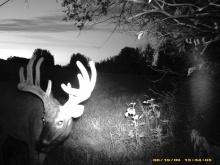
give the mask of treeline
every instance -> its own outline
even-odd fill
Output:
[[[122,49],[118,55],[110,57],[95,64],[98,72],[116,73],[125,74],[157,74],[159,70],[166,70],[168,69],[178,73],[182,72],[186,72],[188,67],[191,66],[187,55],[179,53],[172,45],[167,44],[158,52],[159,57],[156,64],[156,68],[152,66],[152,61],[154,61],[155,54],[155,50],[149,45],[147,45],[143,48],[136,48],[126,47]],[[76,61],[81,61],[84,66],[89,70],[88,63],[90,59],[84,55],[77,53],[72,54],[70,61],[67,65],[63,66],[59,65],[54,65],[54,56],[48,50],[40,49],[36,49],[33,53],[37,59],[44,57],[43,65],[47,66],[60,68],[71,69],[78,72],[78,68],[76,65]],[[7,62],[20,63],[24,65],[28,63],[29,59],[20,57],[8,57]],[[0,60],[0,62],[5,60]]]
[[[148,66],[150,64],[151,58],[153,55],[153,50],[152,48],[148,46],[146,50],[148,51],[146,52],[141,52],[140,49],[136,48],[127,47],[123,48],[119,54],[115,56],[111,57],[108,58],[98,63],[96,63],[97,70],[100,72],[120,73],[125,74],[142,74],[146,73],[151,74],[155,72],[155,71]]]
[[[169,74],[176,73],[186,72],[188,67],[190,66],[189,58],[186,54],[182,54],[178,52],[175,48],[168,44],[165,44],[161,50],[158,54],[159,57],[154,67],[152,64],[154,60],[155,52],[155,51],[150,45],[146,45],[145,49],[127,47],[123,48],[120,53],[116,56],[110,57],[98,63],[96,63],[97,70],[100,72],[121,73],[124,74],[157,74],[161,72],[159,71],[163,72],[169,69]]]
[[[44,61],[42,62],[42,66],[46,66],[60,68],[68,69],[72,69],[76,71],[78,70],[78,67],[76,65],[76,61],[80,61],[85,67],[85,68],[89,70],[89,69],[88,65],[87,65],[90,60],[89,58],[79,53],[73,54],[72,55],[70,61],[67,65],[63,66],[59,65],[60,64],[55,65],[54,62],[54,57],[50,52],[50,51],[43,49],[38,49],[40,48],[36,49],[35,50],[32,54],[36,56],[36,58],[34,66],[38,60],[42,57],[44,58]],[[24,66],[28,64],[29,60],[28,58],[18,57],[14,56],[10,56],[12,57],[7,58],[7,60],[0,59],[0,63],[2,62],[6,62],[22,64]]]
[[[34,50],[33,55],[37,56],[36,57],[36,61],[37,61],[42,57],[44,57],[44,62],[43,60],[42,65],[49,66],[54,66],[54,58],[52,54],[47,50],[41,49],[35,49],[35,52]],[[8,58],[7,59],[8,62],[18,63],[26,65],[29,61],[29,59],[21,57],[12,56]]]

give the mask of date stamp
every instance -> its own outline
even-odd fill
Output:
[[[181,158],[153,158],[152,161],[154,163],[158,163],[165,162],[163,163],[168,162],[166,163],[173,162],[180,163],[180,162],[184,163],[182,162],[188,162],[190,163],[195,162],[199,162],[197,163],[201,162],[205,162],[206,163],[215,161],[210,158],[203,159],[199,158],[183,158],[185,159]]]

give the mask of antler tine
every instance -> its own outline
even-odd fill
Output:
[[[41,90],[40,85],[40,68],[42,61],[43,63],[44,58],[42,56],[38,61],[36,67],[36,75],[35,82],[35,86],[39,87]],[[46,95],[49,96],[51,92],[52,85],[52,81],[50,80],[49,79],[48,84],[46,91]]]
[[[91,74],[91,79],[90,81],[88,73],[87,71],[84,66],[83,66],[81,62],[77,61],[77,65],[80,70],[82,74],[78,74],[79,85],[79,89],[73,88],[71,86],[69,82],[68,85],[62,84],[61,86],[64,91],[69,94],[70,98],[69,98],[68,102],[74,102],[75,106],[76,105],[81,102],[89,98],[94,88],[96,82],[97,74],[94,63],[91,60],[89,64],[90,65],[92,76]]]
[[[31,58],[27,66],[27,81],[26,79],[27,83],[27,84],[32,85],[33,85],[33,69],[32,71],[33,64],[36,58],[36,56],[31,56],[34,58]]]
[[[36,73],[35,82],[35,86],[40,86],[40,66],[42,62],[44,59],[42,58],[39,59],[41,60],[38,60],[36,67]],[[31,68],[32,68],[32,67],[31,66]]]
[[[32,93],[36,95],[42,99],[44,102],[45,92],[41,89],[40,84],[40,67],[43,60],[44,60],[43,57],[38,60],[36,67],[36,71],[35,84],[33,84],[33,69],[32,69],[34,61],[35,61],[36,57],[37,56],[32,56],[32,57],[29,62],[27,66],[27,77],[25,81],[24,73],[24,69],[25,68],[21,67],[19,72],[20,82],[18,85],[18,89],[22,91],[24,91]],[[49,93],[50,93],[51,89],[51,81],[49,81],[48,84],[47,91],[50,91],[45,93]]]

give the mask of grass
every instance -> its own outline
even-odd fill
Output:
[[[70,138],[47,155],[45,164],[62,165],[71,165],[75,164],[80,165],[96,165],[100,164],[105,165],[116,164],[120,165],[139,164],[152,164],[151,160],[159,158],[167,159],[182,159],[181,164],[186,163],[182,160],[194,157],[193,146],[190,140],[190,132],[198,126],[201,122],[199,114],[195,114],[190,109],[194,108],[190,101],[189,93],[185,90],[187,87],[180,90],[181,94],[174,95],[170,77],[161,82],[156,83],[152,83],[152,80],[156,80],[161,77],[151,76],[146,76],[111,74],[98,73],[98,77],[96,86],[92,95],[88,100],[83,103],[85,106],[85,113],[78,119],[74,119],[73,128]],[[53,90],[57,99],[63,104],[66,100],[66,95],[60,89],[61,80],[66,83],[69,81],[77,86],[76,77],[71,71],[64,72],[59,70],[53,71],[47,68],[43,70],[43,86],[49,75],[53,82]],[[25,145],[20,144],[14,145],[14,148],[18,147],[22,149],[14,154],[15,149],[11,149],[6,158],[15,159],[20,156],[22,161],[27,160],[24,149]],[[9,148],[9,143],[8,141],[5,148]],[[169,164],[177,164],[170,161]],[[158,162],[153,164],[164,164]],[[62,77],[57,79],[57,75]],[[185,80],[180,80],[185,83]]]

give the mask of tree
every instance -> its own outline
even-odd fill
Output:
[[[124,47],[126,48],[123,48],[119,54],[115,59],[115,62],[117,70],[121,72],[122,73],[131,73],[133,74],[138,72],[139,68],[139,64],[141,56],[139,53],[139,50],[134,48],[128,47]]]
[[[151,44],[149,44],[145,45],[143,48],[139,48],[140,52],[140,55],[141,53],[143,57],[141,58],[145,59],[146,63],[149,64],[152,62],[153,58],[154,50],[150,45]]]
[[[189,67],[193,65],[190,62],[190,56],[187,54],[186,54],[183,52],[178,53],[178,51],[172,44],[168,43],[167,42],[164,46],[163,44],[163,48],[160,52],[159,50],[159,55],[160,57],[157,63],[157,66],[159,66],[155,69],[158,69],[162,71],[167,74],[172,74],[181,75],[185,75],[182,73],[186,73]]]
[[[53,67],[59,68],[63,68],[64,67],[59,64],[57,64]]]
[[[96,67],[99,72],[121,73],[128,74],[155,74],[155,71],[154,71],[148,66],[150,57],[152,57],[153,50],[149,45],[143,48],[145,49],[142,51],[141,52],[140,48],[135,48],[127,47],[123,48],[117,56],[109,57],[106,59],[97,63],[96,62]]]
[[[187,52],[189,49],[190,51],[197,51],[201,56],[209,44],[220,40],[220,0],[151,0],[79,0],[63,0],[62,6],[66,8],[65,12],[66,14],[65,20],[74,20],[77,27],[81,30],[84,28],[105,22],[116,24],[115,29],[132,32],[136,34],[138,39],[145,37],[156,38],[158,42],[158,45],[155,49],[154,56],[154,60],[158,60],[158,53],[167,42],[171,43],[178,48],[179,52],[183,51]]]
[[[7,61],[14,62],[14,63],[18,63],[27,65],[29,61],[29,59],[21,57],[11,56],[7,58]]]
[[[35,49],[34,53],[32,54],[36,56],[37,60],[36,61],[42,57],[44,57],[44,61],[43,61],[42,65],[53,66],[54,66],[54,59],[53,55],[51,55],[50,51],[43,49],[38,49],[40,48],[36,49]]]
[[[69,64],[67,64],[67,68],[70,68],[74,70],[75,71],[79,71],[78,66],[77,68],[76,62],[79,61],[84,65],[87,70],[89,70],[88,63],[90,60],[89,58],[79,53],[75,54],[74,52],[73,55],[71,57]]]

